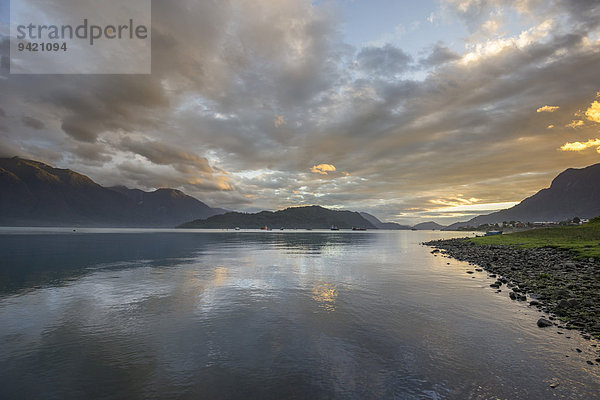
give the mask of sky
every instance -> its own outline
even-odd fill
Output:
[[[383,220],[409,224],[432,220],[445,224],[508,207],[550,185],[553,178],[566,168],[578,168],[600,162],[600,8],[598,0],[444,0],[438,1],[346,0],[304,0],[152,1],[152,75],[9,75],[8,0],[0,0],[0,156],[22,156],[83,173],[105,186],[122,185],[150,190],[162,187],[178,188],[210,205],[239,211],[273,210],[293,206],[316,204],[327,207],[370,212]]]

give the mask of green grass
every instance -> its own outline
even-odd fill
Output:
[[[477,244],[502,245],[507,245],[525,248],[550,247],[573,251],[580,257],[589,257],[600,258],[600,222],[597,217],[590,223],[580,226],[566,226],[536,229],[494,236],[480,237],[470,239]]]

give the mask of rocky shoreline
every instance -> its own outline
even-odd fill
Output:
[[[461,261],[465,261],[485,269],[496,281],[489,285],[498,292],[505,292],[514,301],[527,301],[533,306],[549,314],[548,318],[540,318],[537,325],[541,328],[554,325],[562,329],[580,330],[584,338],[589,340],[592,335],[600,340],[600,261],[591,258],[577,259],[572,253],[552,248],[521,249],[509,246],[487,245],[478,245],[466,238],[432,241],[423,244],[434,248],[433,253],[440,253]]]

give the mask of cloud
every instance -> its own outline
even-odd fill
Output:
[[[274,126],[278,128],[286,124],[286,122],[283,116],[281,114],[279,117],[278,115],[274,121]]]
[[[469,29],[473,32],[477,31],[480,27],[490,20],[490,15],[499,10],[509,9],[513,9],[521,14],[532,14],[533,11],[539,8],[541,0],[520,0],[516,2],[509,0],[446,0],[442,2],[465,23]]]
[[[21,120],[24,125],[28,127],[36,130],[40,130],[44,128],[45,124],[41,121],[35,118],[26,116],[22,116]]]
[[[22,154],[22,153],[21,149],[17,149],[17,148],[9,144],[4,143],[0,140],[0,157],[14,157],[15,155]]]
[[[86,142],[94,142],[101,133],[119,131],[131,131],[141,126],[151,127],[151,112],[156,113],[161,108],[168,106],[169,101],[160,82],[144,75],[134,76],[95,76],[83,78],[78,77],[71,79],[69,83],[61,88],[51,87],[46,99],[61,109],[62,119],[62,129],[67,135],[76,140]]]
[[[424,211],[429,214],[433,212],[437,213],[439,217],[445,214],[467,213],[465,215],[474,214],[478,215],[484,213],[488,213],[494,211],[510,208],[518,204],[518,202],[504,202],[500,203],[488,203],[466,204],[450,205],[443,207],[437,208],[433,208],[429,210]]]
[[[440,42],[437,42],[433,47],[430,53],[427,57],[420,60],[419,63],[426,67],[433,67],[441,65],[460,59],[460,55],[454,52]]]
[[[207,174],[211,174],[213,171],[209,165],[208,160],[195,154],[165,143],[161,143],[157,141],[141,139],[141,140],[132,139],[129,137],[125,137],[120,142],[120,148],[127,151],[140,155],[155,164],[164,165],[171,165],[181,172],[194,172]]]
[[[545,112],[552,113],[560,109],[560,107],[558,106],[551,106],[545,105],[545,106],[538,108],[537,111],[538,113]]]
[[[320,164],[312,167],[311,167],[310,171],[314,173],[322,174],[323,175],[328,175],[329,172],[335,172],[337,168],[333,165],[329,164]]]
[[[597,17],[600,11],[597,1],[593,0],[581,0],[577,1],[569,0],[554,0],[550,1],[538,0],[444,0],[443,3],[454,13],[465,22],[471,31],[477,31],[481,24],[487,21],[490,14],[503,10],[515,12],[516,14],[530,18],[546,19],[550,16],[557,16],[566,17],[570,26],[582,26],[588,29],[598,25]]]
[[[356,57],[356,62],[360,70],[371,76],[386,77],[390,78],[403,73],[407,71],[409,65],[412,61],[412,57],[404,52],[400,49],[390,44],[380,47],[371,46],[362,48]]]
[[[226,176],[212,176],[207,174],[188,172],[181,172],[168,166],[154,167],[147,160],[134,158],[119,163],[113,172],[101,177],[101,182],[106,185],[112,185],[119,184],[131,187],[139,187],[148,190],[164,187],[168,187],[180,189],[187,193],[194,194],[203,200],[219,198],[221,193],[229,193],[235,190],[235,188]]]
[[[520,34],[509,37],[500,36],[496,36],[492,39],[488,39],[484,41],[472,43],[467,46],[468,51],[463,57],[462,61],[466,64],[475,62],[479,62],[488,58],[492,58],[512,49],[523,50],[530,46],[535,45],[547,39],[555,28],[555,23],[553,19],[548,19],[541,22],[537,25],[525,30],[521,31]]]
[[[9,56],[10,52],[10,41],[8,37],[4,37],[0,36],[0,80],[4,75],[8,74],[10,66],[10,60]],[[1,36],[1,31],[0,34]]]
[[[579,152],[585,150],[589,148],[597,147],[597,152],[600,153],[600,139],[591,139],[586,142],[578,142],[566,143],[560,147],[560,150],[565,151],[574,151]]]
[[[177,187],[211,204],[234,209],[269,209],[309,203],[369,211],[382,218],[408,222],[434,211],[430,200],[454,198],[451,193],[459,187],[464,199],[479,198],[478,205],[513,202],[534,194],[563,169],[597,162],[596,152],[556,152],[569,138],[540,128],[552,123],[561,128],[572,118],[587,121],[575,131],[564,131],[584,137],[595,137],[597,128],[586,115],[572,117],[575,111],[590,108],[590,93],[598,92],[597,67],[600,63],[600,45],[597,41],[597,2],[478,0],[445,3],[454,10],[449,22],[468,26],[464,39],[435,37],[421,49],[405,50],[391,45],[356,48],[344,42],[342,13],[329,3],[306,0],[206,2],[201,1],[153,2],[153,73],[147,76],[19,76],[0,70],[0,108],[5,111],[0,146],[6,152],[49,161],[84,173],[103,184],[120,184],[147,189],[163,186]],[[501,25],[496,35],[479,28],[493,17],[500,24],[499,8],[508,22],[518,13],[518,32]],[[540,115],[530,110],[545,104],[561,104],[549,120],[540,125]],[[24,129],[19,115],[33,116],[46,125],[43,130]],[[9,41],[0,39],[0,56],[7,60]],[[442,8],[436,18],[450,18]],[[460,218],[446,212],[439,219]],[[327,170],[335,165],[348,172]],[[327,160],[328,164],[314,165],[316,160]]]
[[[600,123],[600,102],[596,101],[594,101],[586,111],[585,114],[588,120],[595,122]]]
[[[579,128],[585,125],[584,121],[580,120],[573,120],[568,124],[564,126],[570,128],[574,129]]]

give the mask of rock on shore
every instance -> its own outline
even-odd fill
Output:
[[[478,245],[467,239],[451,239],[428,242],[424,244],[442,250],[447,255],[458,260],[465,261],[481,266],[491,274],[503,277],[490,286],[495,288],[505,283],[510,291],[509,296],[515,300],[526,300],[527,295],[535,299],[530,304],[552,315],[550,319],[559,318],[567,329],[576,329],[590,333],[600,339],[600,262],[592,259],[575,259],[572,253],[552,248],[521,249],[509,246],[487,245]]]

